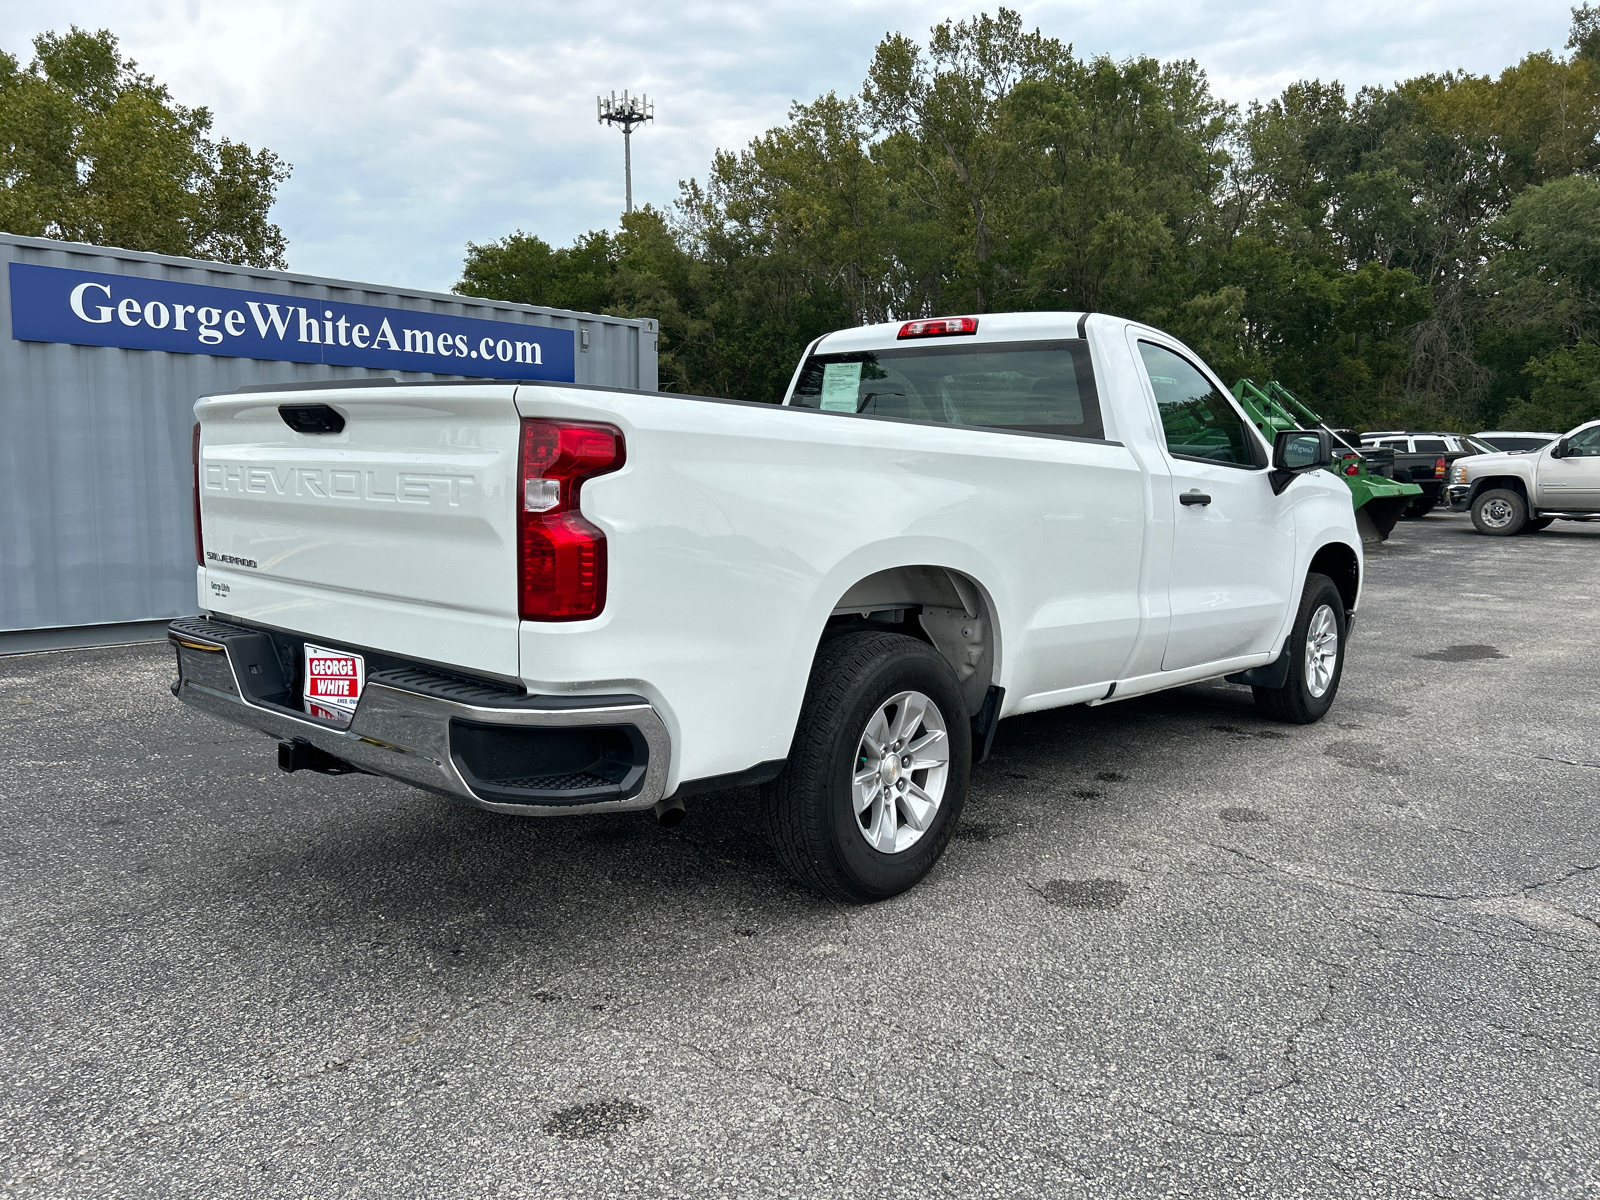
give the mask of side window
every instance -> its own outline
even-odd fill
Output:
[[[1397,451],[1404,452],[1408,451],[1408,444],[1406,439],[1386,439],[1378,443],[1379,446],[1393,449]]]
[[[1569,454],[1574,457],[1593,457],[1600,456],[1600,426],[1594,426],[1572,436],[1569,442]]]
[[[1141,341],[1138,347],[1156,399],[1169,452],[1175,456],[1243,467],[1265,466],[1257,441],[1248,434],[1242,416],[1199,369],[1181,356],[1161,346]]]
[[[1450,450],[1443,438],[1417,438],[1412,440],[1416,453],[1445,453]]]

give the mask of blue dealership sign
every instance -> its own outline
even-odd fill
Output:
[[[346,303],[284,294],[43,266],[12,261],[9,269],[14,339],[443,374],[568,382],[575,381],[574,332],[564,329],[406,309]]]

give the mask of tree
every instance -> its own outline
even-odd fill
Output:
[[[671,213],[628,217],[620,234],[595,234],[562,251],[522,234],[470,252],[461,290],[663,319],[663,374],[670,387],[763,400],[780,397],[797,357],[814,336],[842,326],[918,316],[1030,309],[1095,310],[1144,320],[1182,336],[1226,376],[1276,377],[1335,422],[1474,428],[1511,411],[1571,414],[1590,402],[1584,375],[1600,358],[1600,5],[1574,8],[1569,57],[1534,52],[1494,76],[1445,71],[1350,94],[1336,81],[1298,80],[1273,99],[1241,111],[1212,94],[1205,72],[1193,61],[1082,59],[1008,10],[937,24],[924,44],[896,32],[879,41],[859,95],[794,104],[786,121],[739,150],[718,150],[703,183],[690,179]],[[580,267],[594,252],[609,266]]]
[[[1506,427],[1563,433],[1582,423],[1600,418],[1600,344],[1590,341],[1561,348],[1528,364],[1525,372],[1534,383],[1528,399],[1512,406],[1502,418]]]
[[[1573,175],[1522,191],[1490,229],[1500,248],[1483,270],[1488,316],[1499,334],[1489,343],[1499,354],[1501,370],[1521,376],[1507,390],[1508,410],[1500,420],[1528,428],[1562,431],[1600,415],[1600,181],[1589,175]]]
[[[571,248],[555,250],[538,237],[518,231],[497,241],[480,245],[469,243],[461,280],[452,289],[460,294],[579,311],[600,312],[611,304],[617,252],[613,237],[605,232],[591,232],[579,238]]]
[[[1582,340],[1600,340],[1600,181],[1591,176],[1573,175],[1522,191],[1490,229],[1502,246],[1483,273],[1490,296],[1490,311],[1495,318],[1511,325],[1544,327],[1570,345]]]
[[[963,306],[982,313],[997,301],[993,261],[997,243],[1008,237],[1005,196],[1022,152],[1007,104],[1018,83],[1042,77],[1071,53],[1069,48],[1037,32],[1024,33],[1019,14],[1001,7],[996,18],[983,13],[969,21],[946,21],[933,28],[927,53],[904,35],[891,35],[878,45],[860,96],[878,131],[889,134],[882,160],[942,228],[950,232],[954,269],[943,290]]]
[[[31,236],[45,236],[260,267],[285,267],[286,238],[267,217],[277,190],[290,170],[273,152],[211,135],[211,111],[174,104],[167,89],[120,56],[116,39],[105,29],[92,34],[73,26],[67,34],[43,33],[34,39],[35,59],[23,70],[17,58],[0,50],[0,230]]]

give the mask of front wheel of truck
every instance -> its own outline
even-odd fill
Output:
[[[1473,501],[1471,508],[1471,516],[1475,527],[1479,533],[1495,536],[1509,536],[1520,532],[1527,521],[1527,502],[1518,492],[1505,488],[1494,488],[1484,492]]]
[[[779,858],[798,881],[827,897],[856,902],[880,901],[911,888],[931,870],[948,844],[966,798],[971,756],[970,720],[956,676],[947,661],[926,643],[895,633],[867,632],[838,635],[824,641],[814,662],[787,765],[780,777],[763,787],[762,798],[770,839]]]
[[[1272,719],[1306,725],[1320,720],[1332,705],[1342,676],[1346,636],[1344,601],[1332,580],[1322,574],[1308,574],[1297,616],[1282,653],[1289,658],[1285,683],[1278,688],[1255,687],[1252,694],[1259,713]]]

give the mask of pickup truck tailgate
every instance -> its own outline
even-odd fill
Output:
[[[375,386],[206,397],[195,408],[201,424],[198,470],[204,562],[200,582],[202,608],[329,641],[511,678],[519,674],[514,502],[519,423],[512,385],[456,386],[398,389]]]

